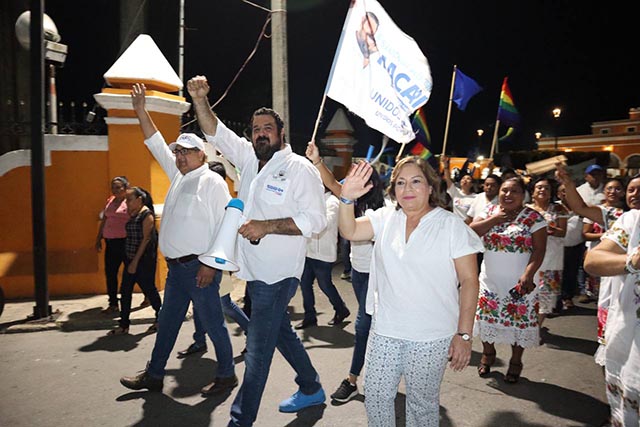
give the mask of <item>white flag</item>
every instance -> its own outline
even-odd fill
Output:
[[[327,86],[326,95],[345,106],[351,111],[365,120],[367,124],[397,142],[409,142],[415,138],[409,117],[412,113],[427,102],[432,90],[432,80],[428,61],[415,41],[399,29],[376,0],[352,0],[343,28]]]

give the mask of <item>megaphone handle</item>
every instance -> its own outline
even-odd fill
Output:
[[[250,243],[253,245],[258,245],[260,241],[260,239],[256,239],[258,240],[250,240]]]

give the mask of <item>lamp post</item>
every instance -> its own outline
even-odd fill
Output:
[[[540,132],[535,132],[536,144],[536,149],[540,148],[539,147],[539,141],[542,135],[542,133]]]
[[[558,127],[557,123],[562,111],[558,106],[551,111],[555,120],[555,141],[554,148],[557,152],[558,146]]]
[[[482,129],[477,129],[478,141],[478,153],[480,153],[482,142],[482,136],[484,132],[484,130]]]

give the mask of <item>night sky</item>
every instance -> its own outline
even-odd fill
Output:
[[[595,8],[570,0],[526,1],[456,1],[380,0],[382,6],[401,29],[415,39],[430,63],[434,85],[432,96],[425,108],[432,137],[432,151],[439,153],[442,145],[453,64],[485,88],[471,100],[465,113],[453,106],[447,153],[462,156],[473,155],[479,144],[476,128],[485,130],[479,152],[487,156],[490,146],[502,81],[507,75],[515,104],[522,116],[522,126],[510,142],[502,144],[501,151],[535,148],[534,132],[539,131],[545,136],[589,134],[591,122],[628,118],[628,109],[640,106],[640,87],[633,64],[636,53],[637,26],[633,15],[615,3]],[[311,135],[348,7],[348,0],[288,0],[290,127],[294,150],[301,152]],[[185,79],[197,74],[206,74],[213,86],[212,103],[221,95],[253,48],[267,13],[239,0],[186,1]],[[58,90],[60,99],[87,99],[102,88],[102,75],[116,58],[119,48],[113,22],[117,12],[110,1],[82,2],[48,1],[47,12],[57,23],[65,43],[69,44],[69,59],[59,78]],[[266,38],[217,111],[222,118],[235,121],[247,121],[252,111],[261,105],[271,105],[270,41]],[[369,144],[380,144],[380,134],[367,128],[359,118],[349,114],[359,141],[355,154],[365,155]],[[168,34],[176,34],[171,23],[178,18],[168,1],[153,1],[150,5],[167,10],[154,10],[153,15],[161,17]],[[157,41],[177,70],[176,52],[171,49],[171,41],[161,34]],[[323,121],[326,126],[338,104],[327,99]],[[551,111],[556,105],[563,109],[562,117],[554,123]],[[256,0],[257,5],[269,6],[268,0]],[[89,19],[97,20],[95,25],[87,26]],[[100,20],[110,20],[109,26]]]

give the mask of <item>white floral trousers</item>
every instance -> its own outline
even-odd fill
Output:
[[[364,386],[365,390],[365,405],[369,427],[391,427],[396,425],[395,408],[394,404],[400,381],[403,376],[406,387],[406,427],[426,427],[439,425],[439,395],[441,382],[446,368],[451,337],[428,342],[418,342],[392,338],[378,335],[371,331],[367,348]]]

